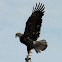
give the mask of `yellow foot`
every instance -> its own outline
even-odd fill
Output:
[[[29,54],[32,53],[31,50],[30,50],[28,54],[28,56],[31,56]]]
[[[29,53],[32,53],[30,49]]]

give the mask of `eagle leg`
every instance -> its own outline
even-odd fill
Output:
[[[31,52],[32,54],[31,50],[28,52],[28,57]]]

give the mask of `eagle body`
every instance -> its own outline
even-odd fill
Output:
[[[28,54],[30,53],[28,52],[32,49],[36,49],[35,50],[37,53],[42,51],[46,49],[47,48],[47,44],[46,40],[44,40],[36,41],[39,36],[40,32],[40,30],[42,23],[42,16],[43,16],[45,11],[43,10],[45,9],[44,5],[40,4],[39,2],[38,6],[36,2],[36,7],[34,8],[33,6],[33,10],[32,14],[28,19],[26,23],[26,25],[25,29],[24,34],[18,33],[16,33],[16,37],[17,35],[20,39],[20,42],[26,45],[27,47]]]
[[[23,35],[22,36],[20,39],[20,42],[26,45],[27,47],[27,48],[28,54],[30,50],[34,48],[33,41],[32,39],[28,39],[30,38]]]

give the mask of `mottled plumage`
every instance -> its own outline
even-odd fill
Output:
[[[44,5],[40,4],[39,2],[38,6],[36,2],[36,7],[35,8],[33,7],[32,15],[29,17],[26,23],[26,25],[25,29],[24,34],[16,33],[16,35],[20,38],[20,42],[26,45],[27,47],[28,54],[31,49],[35,49],[35,50],[37,53],[41,51],[42,49],[42,51],[46,49],[47,45],[47,44],[46,40],[44,40],[36,41],[39,36],[40,32],[40,30],[42,22],[42,16],[43,16],[45,11],[43,10],[45,9]]]

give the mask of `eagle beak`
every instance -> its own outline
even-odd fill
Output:
[[[14,37],[17,38],[17,35]]]

